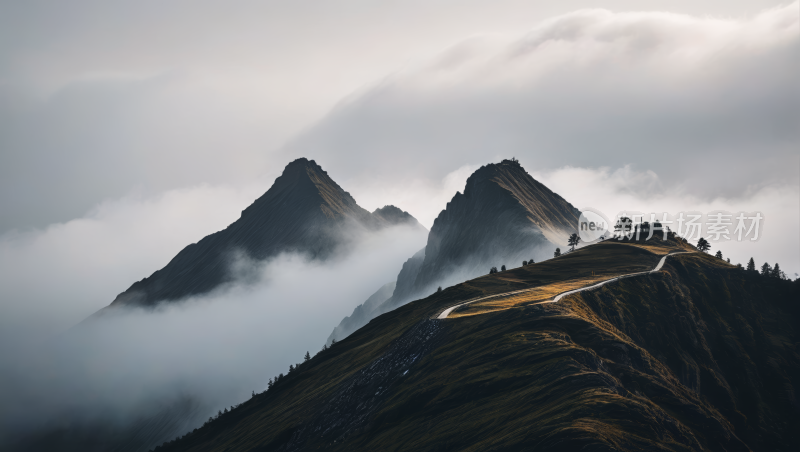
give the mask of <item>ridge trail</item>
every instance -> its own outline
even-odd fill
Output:
[[[565,296],[584,291],[598,288],[606,284],[622,279],[646,274],[650,274],[659,271],[663,266],[667,257],[679,254],[693,253],[693,251],[681,251],[664,255],[660,260],[653,270],[632,273],[611,278],[592,285],[563,292],[555,296],[552,300],[541,302],[535,304],[551,303],[558,302]],[[536,287],[526,289],[511,291],[473,299],[467,301],[448,308],[441,312],[438,316],[434,316],[435,319],[446,319],[452,311],[460,307],[477,302],[489,299],[524,293],[536,289]]]

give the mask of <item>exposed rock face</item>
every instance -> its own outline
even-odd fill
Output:
[[[437,218],[428,236],[427,246],[407,261],[398,276],[395,290],[391,298],[371,312],[360,311],[345,319],[348,325],[345,329],[341,323],[328,339],[341,340],[376,316],[392,310],[414,299],[428,295],[439,286],[449,286],[487,273],[492,266],[506,265],[510,268],[519,266],[523,260],[534,259],[538,262],[551,258],[556,247],[566,248],[567,237],[576,231],[580,212],[568,202],[531,177],[517,161],[505,160],[498,164],[490,164],[480,168],[468,178],[463,195],[459,191]]]
[[[412,216],[393,206],[384,207],[372,214],[360,207],[352,197],[331,179],[325,171],[312,160],[301,158],[290,163],[271,188],[244,211],[238,220],[226,228],[184,248],[165,267],[133,285],[115,299],[112,305],[132,305],[149,306],[165,300],[175,300],[206,292],[234,279],[230,266],[236,255],[259,261],[286,251],[307,253],[311,258],[324,260],[367,231],[373,231],[391,225],[418,222]]]
[[[468,180],[463,194],[458,193],[436,219],[428,237],[425,259],[413,284],[415,295],[426,295],[438,285],[450,285],[487,273],[491,267],[505,265],[516,267],[532,257],[538,262],[550,258],[556,247],[565,247],[569,234],[576,232],[580,212],[568,202],[531,177],[516,161],[505,160],[501,163],[487,165],[474,172]]]

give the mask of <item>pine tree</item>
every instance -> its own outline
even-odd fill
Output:
[[[755,266],[754,259],[751,257],[747,265],[747,266],[746,270],[755,272],[756,270]]]
[[[772,267],[771,275],[773,278],[780,279],[784,279],[781,277],[783,272],[781,270],[778,263],[777,262],[773,268]]]
[[[554,257],[559,257],[561,254],[561,252],[560,248],[556,248],[555,252],[554,253]]]
[[[308,361],[312,358],[311,357],[308,351],[307,351],[304,357],[304,361]]]
[[[271,377],[268,382],[268,389],[271,389],[273,386],[273,381]]]
[[[702,237],[701,237],[698,242],[696,247],[699,251],[706,252],[710,249],[710,245],[708,241]]]
[[[528,261],[528,265],[531,265],[535,263],[533,259],[531,259]]]
[[[437,293],[442,291],[442,287],[440,286],[438,286]]]
[[[528,261],[524,260],[523,259],[522,266],[526,266],[528,265]]]
[[[497,268],[495,267],[491,267],[490,270],[489,274],[492,274],[497,273]]]
[[[761,274],[764,276],[771,276],[772,269],[768,263],[764,263],[761,268]]]
[[[293,365],[291,364],[290,363],[289,369],[289,373],[293,372],[295,370]]]
[[[501,267],[500,271],[506,271],[506,269],[505,265],[501,265]]]
[[[721,251],[722,250],[718,250],[716,254],[715,255],[716,258],[721,259],[723,258]]]

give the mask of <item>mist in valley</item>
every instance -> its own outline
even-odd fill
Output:
[[[334,325],[382,285],[395,278],[402,262],[425,242],[424,230],[398,226],[365,236],[346,252],[320,263],[300,254],[284,254],[260,263],[241,258],[230,266],[247,276],[203,296],[160,305],[155,309],[127,308],[107,309],[74,327],[38,341],[17,340],[6,335],[5,340],[16,345],[4,348],[0,366],[2,410],[0,418],[6,442],[21,433],[36,434],[59,428],[126,428],[158,413],[179,413],[187,421],[175,428],[190,430],[219,410],[246,401],[253,391],[265,391],[268,379],[288,370],[289,365],[301,362],[306,351],[313,355],[321,348]],[[4,304],[5,311],[14,308]]]

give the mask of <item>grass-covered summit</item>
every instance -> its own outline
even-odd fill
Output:
[[[550,260],[473,279],[378,317],[346,339],[305,362],[266,391],[193,432],[158,449],[168,451],[413,450],[417,451],[622,450],[730,451],[737,450],[794,450],[800,419],[795,389],[800,383],[800,356],[797,352],[798,283],[762,277],[700,252],[672,255],[659,272],[620,280],[595,290],[567,296],[557,303],[541,303],[557,292],[618,274],[650,270],[665,253],[689,249],[683,241],[632,243],[604,242]],[[508,297],[473,305],[444,320],[434,319],[443,309],[474,297],[538,288],[526,297]]]

